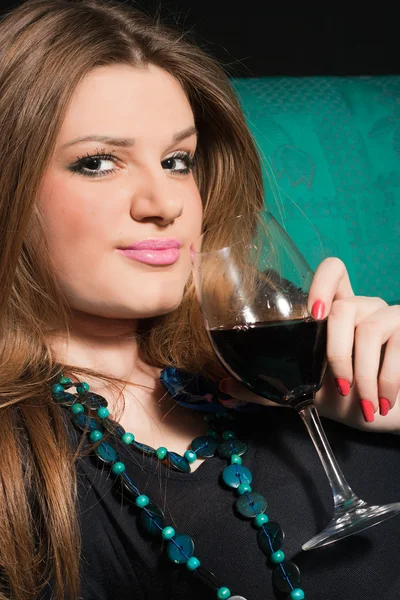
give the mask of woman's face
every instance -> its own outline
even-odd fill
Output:
[[[86,77],[75,91],[57,140],[55,151],[44,177],[38,200],[38,206],[44,220],[46,236],[57,275],[71,308],[88,314],[115,319],[133,319],[149,317],[169,312],[179,305],[191,268],[189,244],[201,233],[202,205],[198,189],[188,164],[196,149],[196,134],[190,131],[194,126],[194,117],[189,103],[179,83],[165,71],[155,66],[142,69],[120,65],[97,68]],[[141,248],[123,253],[120,249],[143,242]],[[75,141],[90,136],[115,139],[98,139]]]

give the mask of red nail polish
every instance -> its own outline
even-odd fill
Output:
[[[313,318],[319,320],[323,318],[325,307],[324,303],[320,300],[318,300],[313,304],[312,309],[312,314]]]
[[[386,416],[388,413],[390,409],[390,402],[385,398],[379,398],[380,413],[382,416]]]
[[[336,378],[335,380],[339,393],[344,396],[349,394],[350,390],[350,386],[349,382],[345,379],[340,378]]]
[[[363,414],[365,421],[369,423],[374,421],[374,410],[372,402],[367,400],[361,400],[360,403]]]

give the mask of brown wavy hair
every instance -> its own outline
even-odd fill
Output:
[[[124,64],[144,69],[149,63],[163,68],[180,82],[191,104],[199,134],[197,158],[194,174],[204,205],[204,229],[222,223],[230,216],[260,208],[263,203],[263,186],[259,156],[225,69],[183,33],[128,5],[108,0],[29,0],[2,16],[0,23],[0,329],[0,587],[0,599],[28,600],[37,598],[48,582],[53,579],[55,596],[58,600],[79,598],[80,535],[76,507],[76,475],[74,467],[79,449],[74,452],[68,440],[60,408],[49,395],[49,383],[64,370],[75,374],[77,378],[92,375],[112,384],[125,383],[90,370],[59,364],[52,354],[47,335],[50,331],[69,331],[71,313],[54,275],[46,247],[45,234],[35,202],[72,94],[84,76],[97,66]],[[194,296],[193,283],[188,281],[181,306],[171,314],[143,322],[138,341],[142,358],[149,364],[161,367],[173,363],[179,368],[216,377],[217,370]],[[191,338],[197,339],[195,344],[186,343]]]

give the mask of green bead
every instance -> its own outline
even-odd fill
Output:
[[[278,564],[284,561],[285,559],[285,555],[283,551],[281,550],[279,550],[270,555],[270,559],[272,563],[277,564]]]
[[[134,434],[127,432],[123,434],[121,440],[122,438],[123,443],[124,443],[127,445],[131,444],[135,439],[135,438]]]
[[[261,528],[264,524],[268,523],[269,519],[267,515],[265,514],[259,514],[255,516],[254,523],[257,528]]]
[[[141,508],[142,508],[148,505],[149,503],[149,497],[144,494],[140,494],[135,500],[136,505]]]
[[[73,381],[69,378],[65,377],[61,377],[59,380],[59,384],[71,384],[72,382]]]
[[[163,447],[159,447],[156,451],[156,455],[159,460],[164,460],[168,452],[167,448]]]
[[[80,395],[84,395],[88,390],[89,392],[90,387],[86,382],[82,382],[77,386],[76,387],[77,393]]]
[[[304,600],[305,596],[304,592],[303,590],[299,588],[296,588],[291,591],[290,596],[289,595],[290,600]]]
[[[169,526],[168,526],[164,528],[161,533],[163,539],[168,540],[169,540],[175,536],[175,531],[173,527]]]
[[[71,412],[75,415],[79,414],[83,412],[84,412],[84,408],[82,404],[78,403],[74,403],[71,407]]]
[[[220,600],[228,599],[231,595],[230,589],[226,587],[222,587],[217,590],[217,598]]]
[[[224,440],[235,439],[236,437],[236,433],[230,430],[227,430],[223,432],[222,436]]]
[[[212,437],[217,438],[217,434],[214,430],[210,429],[208,429],[206,434],[207,436],[211,436]]]
[[[200,566],[200,562],[195,556],[191,556],[186,563],[186,566],[189,571],[193,571],[199,567]]]
[[[113,464],[112,468],[112,472],[116,475],[118,475],[124,472],[126,468],[123,462],[117,462]]]
[[[184,458],[190,463],[191,463],[195,462],[197,458],[197,454],[191,450],[187,450],[184,454]]]
[[[233,454],[232,456],[231,454],[230,461],[231,465],[235,464],[242,465],[242,459],[239,455],[235,454]]]
[[[110,413],[109,412],[108,408],[104,407],[101,407],[97,409],[97,414],[100,419],[104,419],[108,417]]]
[[[251,492],[252,490],[251,486],[249,484],[243,483],[238,486],[237,491],[239,495],[242,495],[248,492]]]
[[[51,390],[53,397],[56,397],[62,395],[64,392],[64,387],[58,383],[51,386]]]
[[[102,439],[103,438],[103,434],[102,432],[98,430],[95,430],[90,433],[89,438],[91,442],[95,443]]]

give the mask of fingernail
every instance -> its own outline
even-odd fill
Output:
[[[324,314],[325,309],[325,305],[324,304],[321,300],[318,300],[313,304],[312,309],[312,315],[314,319],[322,319]]]
[[[364,418],[366,422],[373,422],[374,420],[374,410],[372,402],[367,400],[361,400],[360,403]]]
[[[388,414],[390,407],[390,402],[385,398],[379,398],[380,415],[385,416]]]
[[[338,390],[341,395],[348,395],[350,391],[350,386],[349,382],[345,379],[341,378],[336,378],[335,380],[337,387]]]

